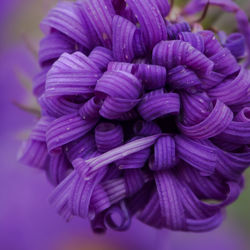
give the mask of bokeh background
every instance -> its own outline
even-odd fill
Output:
[[[36,120],[36,116],[26,112],[17,107],[18,103],[28,107],[35,107],[36,103],[31,94],[31,86],[32,78],[39,69],[36,60],[39,40],[42,36],[39,27],[39,23],[48,10],[58,1],[52,0],[0,0],[0,7],[1,11],[0,20],[0,119],[0,249],[7,250],[145,250],[198,250],[202,249],[239,250],[250,250],[250,171],[246,172],[246,187],[239,200],[229,207],[226,219],[222,226],[213,232],[196,234],[190,233],[177,233],[164,230],[156,231],[134,220],[132,227],[128,232],[122,233],[109,232],[105,235],[97,236],[92,233],[87,222],[76,218],[69,223],[65,223],[48,204],[48,197],[52,189],[45,177],[43,172],[23,166],[16,161],[17,152],[22,140],[27,137],[29,132]],[[210,8],[208,15],[204,22],[205,26],[213,22],[214,26],[230,31],[236,27],[233,16],[229,14],[222,14],[217,8]],[[243,0],[238,2],[250,16],[250,0]],[[181,5],[188,1],[176,0],[177,4]]]

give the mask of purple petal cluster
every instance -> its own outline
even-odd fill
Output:
[[[42,69],[40,74],[34,79],[34,92],[41,107],[41,116],[20,153],[20,160],[25,164],[45,170],[49,179],[56,187],[49,200],[59,213],[68,221],[72,216],[88,218],[95,232],[105,232],[108,227],[118,231],[129,229],[133,215],[144,223],[156,228],[198,232],[210,230],[218,226],[224,218],[224,208],[238,198],[244,183],[242,174],[250,164],[250,71],[245,67],[247,58],[247,43],[246,32],[224,35],[224,41],[220,42],[212,31],[204,30],[193,32],[193,27],[182,19],[174,22],[167,17],[170,11],[170,4],[165,0],[80,0],[76,2],[62,2],[52,9],[40,25],[46,36],[40,43],[39,61]],[[215,2],[229,11],[237,5],[226,4],[227,0]]]

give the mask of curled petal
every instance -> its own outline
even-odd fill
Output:
[[[245,107],[235,116],[234,120],[236,121],[243,122],[250,122],[250,107]]]
[[[49,156],[47,146],[45,142],[29,139],[28,140],[23,142],[20,149],[18,153],[18,161],[26,165],[37,168],[44,168],[46,164],[47,160]]]
[[[132,10],[137,18],[140,24],[144,40],[146,44],[149,49],[152,49],[156,43],[167,38],[167,34],[165,26],[164,20],[161,15],[160,11],[157,6],[155,2],[156,1],[146,0],[138,0],[136,1],[132,0],[128,0],[126,1],[128,5]]]
[[[200,171],[202,175],[207,176],[212,175],[215,169],[217,162],[217,157],[216,148],[214,147],[209,146],[201,144],[199,141],[192,140],[188,138],[183,136],[177,135],[175,137],[177,156],[181,159],[186,162]]]
[[[168,114],[178,114],[180,109],[180,104],[179,95],[174,93],[171,93],[167,94],[161,94],[153,96],[145,95],[145,96],[142,100],[138,106],[138,110],[139,114],[143,117],[144,120],[150,121]]]
[[[227,38],[225,44],[226,48],[229,49],[232,54],[237,58],[238,58],[244,55],[245,51],[245,39],[243,35],[239,33],[231,33]]]
[[[88,159],[90,155],[91,155],[96,151],[96,147],[94,135],[90,134],[88,134],[70,143],[65,145],[64,150],[66,155],[70,162],[72,162],[77,158],[84,158]]]
[[[187,219],[187,230],[195,232],[202,232],[209,231],[219,226],[222,222],[224,217],[223,216],[221,212],[219,212],[214,215],[210,217],[203,219],[196,220],[192,219]]]
[[[235,181],[239,181],[243,172],[244,172],[249,165],[250,158],[250,154],[249,152],[243,153],[229,153],[222,150],[217,150],[218,156],[218,164],[217,169],[220,174],[229,180]]]
[[[126,183],[127,193],[128,196],[132,196],[138,192],[143,186],[146,180],[141,169],[126,169],[124,174],[124,178]]]
[[[79,51],[72,54],[64,53],[63,53],[57,61],[53,64],[51,70],[50,68],[50,73],[54,71],[58,71],[59,73],[63,71],[82,71],[82,70],[86,71],[90,71],[94,73],[100,73],[100,71],[96,64],[89,58]]]
[[[124,114],[125,116],[130,111],[139,103],[140,99],[130,100],[132,99],[125,99],[113,97],[107,97],[104,101],[99,113],[100,113],[101,116],[108,119],[115,119],[122,118]]]
[[[215,72],[213,71],[208,74],[203,75],[200,79],[201,80],[203,84],[199,87],[202,88],[200,89],[207,90],[211,88],[215,87],[222,82],[222,81],[225,77],[226,76],[217,72]]]
[[[217,98],[223,102],[227,105],[231,105],[236,104],[242,99],[246,98],[248,94],[248,89],[250,85],[249,75],[250,75],[248,71],[247,71],[243,68],[242,67],[240,71],[234,79],[229,79],[223,82],[214,88],[209,90],[208,93],[209,96],[214,99]]]
[[[113,60],[113,56],[112,51],[106,48],[97,46],[91,52],[89,56],[89,59],[93,61],[101,71],[105,71],[107,68],[109,62]]]
[[[160,12],[163,17],[166,17],[169,13],[170,9],[170,5],[168,0],[158,0],[154,1],[158,7]]]
[[[62,146],[88,133],[95,125],[97,121],[96,120],[90,121],[83,120],[77,113],[75,114],[71,114],[63,116],[53,121],[50,125],[47,131],[46,136],[48,148],[49,152],[54,152],[54,153],[62,151],[61,150],[61,146]]]
[[[68,53],[73,53],[75,49],[75,45],[73,40],[63,34],[59,32],[54,31],[41,40],[40,44],[39,55],[39,63],[42,65],[47,62],[51,60],[54,60],[60,57],[63,53],[67,52]]]
[[[90,221],[91,225],[91,227],[94,233],[101,234],[105,233],[107,229],[104,223],[104,213],[102,213],[95,215],[95,217]]]
[[[120,201],[126,197],[126,184],[124,180],[125,179],[117,178],[119,179],[114,179],[103,182],[96,186],[96,187],[91,198],[91,208],[96,212],[94,213],[99,213],[110,207],[114,204]]]
[[[139,64],[135,66],[137,67],[137,69],[136,73],[135,73],[138,78],[141,79],[145,89],[148,90],[163,88],[165,86],[166,82],[166,75],[167,73],[165,68],[161,66],[155,65]]]
[[[179,65],[185,65],[200,74],[211,72],[214,65],[214,63],[210,60],[203,54],[188,43],[183,41],[176,40],[174,41],[161,41],[154,47],[153,51],[152,60],[154,64],[161,65],[166,67],[170,69]]]
[[[157,124],[153,122],[141,121],[137,121],[134,126],[133,130],[135,134],[135,135],[140,136],[148,136],[158,134],[162,133],[160,128]]]
[[[123,142],[123,131],[121,126],[110,123],[105,122],[107,123],[102,122],[104,123],[99,123],[97,127],[95,129],[95,140],[97,148],[97,150],[101,153],[107,152],[108,151],[116,147],[120,146]]]
[[[134,52],[136,56],[137,57],[141,57],[146,56],[144,55],[148,52],[147,51],[146,45],[144,40],[142,31],[139,29],[137,29],[134,34],[134,38],[133,42]]]
[[[50,72],[47,76],[45,94],[46,92],[46,96],[58,96],[79,95],[88,96],[93,94],[94,93],[94,89],[97,81],[100,77],[101,75],[92,71],[88,71],[84,70],[80,71],[73,70],[69,71],[57,72]]]
[[[161,136],[157,141],[154,146],[154,159],[152,163],[152,164],[149,165],[152,170],[157,170],[155,171],[161,170],[168,169],[172,167],[176,164],[177,159],[176,158],[175,142],[172,136]]]
[[[44,95],[42,95],[39,99],[39,103],[42,108],[42,114],[46,116],[55,117],[53,118],[58,118],[61,116],[69,114],[76,113],[79,108],[81,107],[81,104],[75,103],[61,96],[57,97],[59,96],[54,97],[54,96],[47,97]]]
[[[200,34],[196,33],[189,32],[185,31],[187,32],[182,32],[178,34],[179,39],[183,41],[188,42],[195,48],[201,52],[203,53],[205,49],[205,44],[204,39]]]
[[[70,163],[67,159],[64,154],[57,154],[59,155],[54,155],[50,157],[50,161],[47,170],[47,175],[51,183],[56,186],[57,185],[65,178],[70,170],[70,168],[72,168]]]
[[[112,19],[115,13],[110,1],[101,0],[97,0],[87,1],[81,0],[80,3],[85,17],[89,23],[90,25],[90,29],[91,29],[95,30],[99,39],[104,47],[111,49],[112,45]]]
[[[131,22],[124,18],[116,15],[113,19],[112,25],[113,37],[112,41],[113,43],[113,55],[115,60],[122,62],[131,62],[135,56],[133,47],[133,43],[134,35],[136,30],[136,26]]]
[[[103,93],[112,97],[117,97],[127,99],[135,99],[139,97],[141,93],[142,89],[142,87],[140,81],[133,75],[124,71],[108,71],[103,74],[103,75],[98,81],[96,86],[95,91]]]
[[[184,89],[188,91],[191,88],[198,85],[201,85],[201,81],[198,77],[195,72],[182,65],[180,65],[172,69],[168,72],[167,81],[168,84],[174,89]]]
[[[197,139],[207,139],[215,136],[219,134],[225,130],[229,125],[233,119],[233,113],[228,107],[218,100],[217,100],[215,105],[212,111],[211,112],[204,120],[199,123],[192,126],[186,126],[180,123],[179,122],[179,127],[183,134],[184,134],[189,137]],[[189,111],[192,112],[192,110]]]
[[[33,80],[33,93],[38,99],[45,91],[45,85],[47,73],[49,71],[50,67],[46,66],[48,67],[44,67],[41,71],[41,72],[36,75]]]
[[[239,71],[240,67],[237,62],[235,58],[227,48],[222,48],[224,49],[221,49],[215,54],[209,58],[210,60],[214,62],[214,71],[218,72],[225,75],[230,75],[238,71]]]
[[[198,32],[204,40],[205,46],[205,50],[204,52],[207,57],[210,57],[218,53],[222,48],[222,47],[219,42],[216,38],[214,33],[211,31],[205,30],[205,31]]]
[[[99,111],[101,107],[102,102],[99,98],[95,97],[93,97],[86,102],[84,104],[79,110],[79,114],[82,118],[84,120],[91,120],[99,118]]]
[[[56,209],[58,213],[62,216],[68,221],[72,216],[68,201],[70,196],[77,177],[77,175],[75,171],[72,171],[53,191],[49,198],[49,201],[52,206]]]
[[[66,2],[60,2],[62,3],[58,3],[56,7],[51,10],[46,18],[42,21],[41,26],[42,30],[45,31],[49,28],[52,28],[64,34],[78,42],[82,45],[87,49],[91,49],[91,41],[89,38],[88,34],[89,30],[85,21],[81,17],[81,15],[76,3]]]
[[[134,73],[136,71],[135,66],[134,64],[122,62],[110,62],[108,65],[108,71],[122,71],[130,73]]]
[[[232,121],[229,125],[222,133],[217,136],[217,138],[226,142],[238,144],[250,144],[250,122],[248,121],[239,122],[235,121]]]
[[[186,22],[179,22],[181,23],[171,24],[167,26],[167,31],[168,39],[171,40],[176,40],[180,37],[178,35],[183,32],[191,32],[191,28],[189,24]]]
[[[199,171],[187,165],[182,163],[182,167],[180,168],[179,169],[178,177],[185,181],[187,184],[197,196],[198,198],[203,199],[209,199],[224,200],[227,189],[223,180],[218,176],[213,175],[211,176],[201,176]]]
[[[105,214],[104,221],[106,226],[114,230],[119,231],[124,231],[128,229],[131,223],[131,217],[127,208],[124,202],[122,202],[117,206],[111,207]],[[119,222],[115,221],[112,216],[112,215],[117,214],[120,218]]]
[[[33,129],[30,135],[30,137],[31,139],[43,142],[46,142],[46,132],[50,124],[53,120],[53,118],[45,116],[44,116],[42,117],[41,117]]]

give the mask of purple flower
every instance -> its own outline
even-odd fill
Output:
[[[34,80],[34,92],[41,107],[41,117],[32,131],[29,139],[24,143],[19,156],[20,161],[28,165],[45,170],[49,179],[56,187],[49,200],[67,221],[73,216],[88,218],[94,231],[100,233],[109,228],[119,231],[129,229],[133,215],[144,223],[156,228],[198,232],[211,230],[219,225],[223,220],[225,207],[237,199],[243,186],[243,173],[250,163],[250,110],[249,101],[250,73],[246,66],[245,42],[248,43],[247,33],[240,24],[242,34],[232,34],[225,38],[225,43],[220,43],[213,32],[208,30],[192,31],[194,27],[181,17],[174,21],[167,17],[170,11],[170,6],[167,1],[137,0],[115,0],[87,0],[83,1],[59,3],[41,23],[41,28],[46,34],[40,45],[39,60],[42,70]],[[238,19],[242,25],[245,21],[245,14],[237,8]],[[222,8],[233,12],[236,7],[223,1]]]

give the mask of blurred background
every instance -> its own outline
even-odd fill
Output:
[[[246,187],[239,200],[229,207],[226,220],[220,228],[212,232],[199,234],[172,232],[164,230],[156,231],[134,220],[131,229],[127,232],[121,233],[109,232],[105,235],[96,236],[91,231],[87,222],[80,219],[75,218],[69,223],[65,223],[48,204],[48,197],[52,189],[42,172],[22,165],[16,162],[16,155],[22,139],[26,138],[36,120],[35,116],[23,111],[17,107],[17,103],[21,103],[27,106],[33,106],[37,104],[31,94],[31,82],[34,75],[38,72],[39,68],[36,61],[39,39],[43,36],[38,26],[41,20],[48,11],[57,1],[53,0],[0,0],[0,28],[1,32],[0,45],[0,88],[1,92],[0,105],[1,120],[0,127],[0,249],[9,250],[125,250],[187,250],[207,249],[234,250],[250,250],[250,214],[250,171],[246,172]],[[236,25],[232,14],[223,14],[216,8],[210,8],[204,25],[213,22],[214,26],[228,30],[233,29]],[[250,4],[249,0],[236,1],[250,14]],[[181,5],[188,1],[179,1],[175,2]]]

